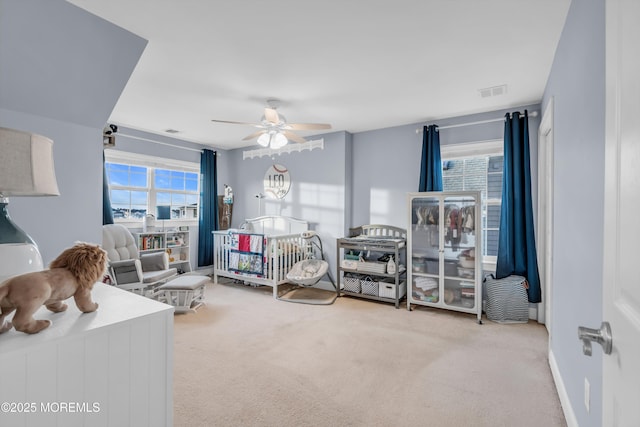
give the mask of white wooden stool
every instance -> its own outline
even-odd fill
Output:
[[[210,280],[208,276],[192,275],[185,274],[171,280],[155,289],[154,296],[158,301],[164,302],[175,307],[175,313],[195,312],[198,307],[204,303],[204,294],[205,286]]]

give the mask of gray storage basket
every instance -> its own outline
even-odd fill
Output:
[[[485,278],[483,295],[485,300],[485,311],[488,319],[500,323],[527,323],[529,318],[529,305],[527,291],[528,284],[525,278],[520,276],[513,275],[500,279],[496,279],[491,276]]]
[[[360,277],[358,276],[345,275],[343,279],[344,289],[345,291],[355,293],[361,293]]]
[[[366,295],[379,296],[379,282],[374,280],[370,276],[366,276],[360,281],[361,289],[361,293]]]

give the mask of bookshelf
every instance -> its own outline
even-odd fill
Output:
[[[160,231],[136,233],[137,244],[140,254],[151,252],[166,251],[169,257],[169,262],[171,267],[176,267],[179,273],[186,273],[192,271],[190,263],[190,238],[189,231],[169,230],[171,231]]]

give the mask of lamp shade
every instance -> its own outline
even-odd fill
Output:
[[[53,141],[43,136],[26,132],[0,127],[0,196],[52,196],[60,194],[58,188],[55,173],[53,157]]]
[[[276,149],[278,149],[284,147],[288,142],[288,140],[285,135],[279,132],[274,135],[274,136],[271,142],[271,148]]]
[[[41,135],[0,127],[0,282],[11,276],[42,270],[44,266],[41,254],[34,240],[16,224],[12,220],[8,211],[8,196],[51,196],[60,195],[55,175],[53,156],[53,141]]]
[[[159,205],[161,206],[157,206],[157,219],[162,220],[167,220],[171,219],[171,211],[170,206],[166,205]]]
[[[272,136],[268,133],[263,133],[257,140],[258,144],[264,147],[267,147],[269,144],[271,137]]]

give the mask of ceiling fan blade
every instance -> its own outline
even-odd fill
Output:
[[[271,108],[265,108],[265,119],[269,122],[275,124],[279,124],[280,120],[279,116],[275,109]]]
[[[247,125],[261,128],[263,127],[262,124],[253,123],[243,122],[232,121],[218,120],[213,119],[211,120],[212,122],[221,123],[232,124]]]
[[[295,124],[291,123],[286,125],[289,129],[296,130],[314,130],[331,129],[331,125],[329,124],[313,123],[303,123]]]
[[[286,131],[282,131],[282,132],[286,137],[288,139],[295,142],[299,143],[303,143],[307,142],[305,139],[294,133],[284,130]]]
[[[261,130],[249,135],[242,139],[243,140],[248,140],[256,138],[263,134],[267,132],[266,130]]]

